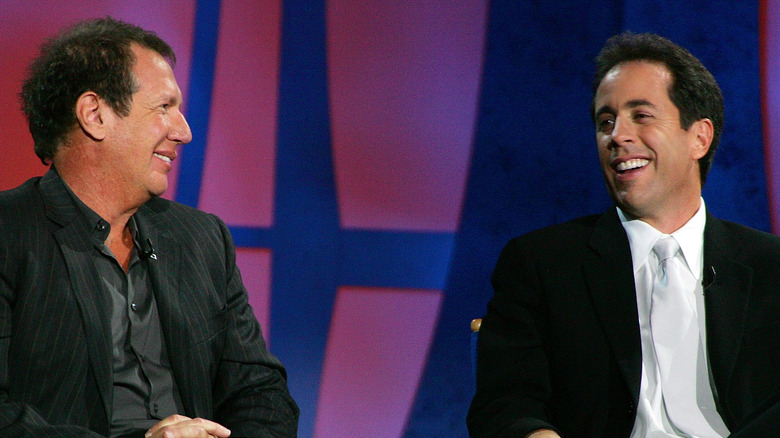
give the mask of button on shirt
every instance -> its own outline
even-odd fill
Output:
[[[698,405],[693,423],[694,430],[682,431],[671,420],[663,401],[661,380],[654,348],[650,323],[650,313],[654,279],[657,273],[659,261],[652,249],[654,245],[663,234],[645,222],[638,220],[629,220],[619,208],[618,214],[629,239],[633,262],[642,350],[642,374],[636,420],[631,437],[677,437],[682,436],[711,437],[728,437],[728,430],[716,410],[707,362],[704,302],[701,281],[703,269],[703,235],[706,219],[705,205],[703,199],[697,213],[682,227],[671,235],[679,244],[680,250],[676,256],[695,279],[694,290],[683,291],[694,306],[699,333],[699,345],[695,367],[696,380],[682,390],[695,392]]]
[[[183,406],[174,380],[162,334],[157,306],[146,262],[139,257],[139,233],[134,217],[129,218],[128,226],[135,242],[127,273],[104,243],[110,232],[110,225],[71,193],[77,205],[92,226],[91,240],[95,249],[93,259],[104,288],[98,293],[106,293],[110,296],[113,367],[113,400],[111,436],[115,437],[133,431],[146,430],[161,420],[175,413],[183,413]]]

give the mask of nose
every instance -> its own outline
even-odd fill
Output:
[[[621,145],[634,142],[636,138],[636,132],[633,123],[625,118],[617,117],[614,122],[613,128],[611,134],[611,144],[616,145]]]
[[[192,139],[192,133],[190,128],[183,113],[177,112],[178,116],[174,118],[168,137],[171,140],[181,144],[185,144],[189,143]]]

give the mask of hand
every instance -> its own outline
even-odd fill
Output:
[[[526,438],[560,438],[560,436],[555,432],[551,430],[545,429],[542,429],[535,431],[527,435],[526,434]]]
[[[193,419],[180,415],[172,415],[159,422],[146,432],[145,438],[226,438],[230,436],[230,430],[219,424],[211,421],[200,418]]]

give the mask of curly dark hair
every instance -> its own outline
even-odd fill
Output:
[[[26,116],[34,142],[35,152],[44,164],[51,162],[60,146],[76,124],[75,104],[79,96],[88,90],[97,93],[120,116],[128,116],[133,93],[138,89],[131,70],[136,60],[131,48],[132,43],[155,51],[168,60],[171,64],[175,63],[175,55],[170,46],[155,34],[131,24],[107,17],[85,20],[65,29],[44,43],[39,56],[31,64],[21,92],[22,109]]]
[[[616,65],[631,61],[647,61],[661,64],[667,67],[672,76],[672,83],[668,91],[670,99],[679,110],[681,127],[686,130],[696,121],[706,118],[711,120],[714,130],[712,142],[708,151],[699,161],[701,184],[704,185],[718,145],[724,122],[724,107],[722,93],[717,83],[712,75],[697,58],[684,48],[658,35],[646,33],[639,34],[625,32],[609,38],[596,59],[597,68],[592,86],[593,98],[591,105],[591,116],[595,124],[595,96],[598,88],[606,74]]]

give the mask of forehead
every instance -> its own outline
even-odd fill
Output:
[[[136,58],[132,71],[139,87],[138,91],[147,90],[156,90],[163,91],[178,92],[178,88],[172,68],[165,59],[160,54],[153,50],[134,44],[131,48]]]
[[[619,101],[656,98],[652,100],[665,99],[668,100],[668,90],[672,83],[672,74],[664,64],[646,61],[631,61],[616,65],[607,72],[598,87],[595,98],[598,107],[600,101],[616,99]]]

